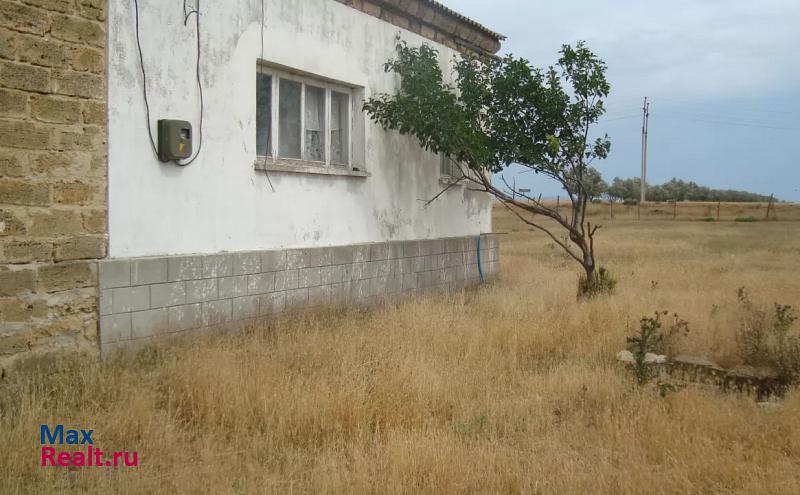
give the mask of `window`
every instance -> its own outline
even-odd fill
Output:
[[[488,171],[478,172],[469,168],[466,163],[457,161],[453,158],[449,157],[442,153],[440,155],[440,161],[439,182],[442,184],[452,185],[456,183],[463,185],[469,184],[467,181],[479,181],[481,173],[484,177],[489,177]]]
[[[446,155],[442,154],[441,156],[440,169],[440,176],[442,179],[455,180],[461,179],[463,175],[461,169],[456,161],[452,158]]]
[[[275,162],[281,162],[281,166],[312,167],[335,167],[341,169],[358,170],[353,163],[353,109],[355,100],[355,89],[306,76],[300,76],[260,65],[256,77],[256,154],[262,158],[270,158]]]

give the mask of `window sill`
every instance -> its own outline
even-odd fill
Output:
[[[313,162],[302,160],[294,160],[280,159],[276,161],[269,158],[257,158],[254,164],[254,170],[272,172],[282,172],[304,174],[329,175],[334,176],[363,177],[369,177],[372,175],[368,171],[355,170],[334,166],[326,167]]]

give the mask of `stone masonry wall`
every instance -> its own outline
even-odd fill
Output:
[[[97,348],[97,264],[94,260],[105,257],[107,241],[106,102],[105,52],[106,40],[106,0],[0,0],[0,366],[16,356],[57,347]]]
[[[428,0],[335,0],[351,7],[454,49],[466,53],[474,52],[494,54],[500,50],[503,37],[499,35],[490,35],[460,15],[434,4]]]
[[[124,347],[187,334],[193,330],[219,327],[228,328],[235,322],[246,323],[288,312],[326,305],[362,306],[404,295],[451,291],[479,282],[477,237],[377,243],[324,248],[106,260],[99,263],[100,297],[100,335],[102,352],[107,353]],[[494,277],[499,269],[499,253],[497,237],[483,234],[480,247],[481,264],[485,279]]]

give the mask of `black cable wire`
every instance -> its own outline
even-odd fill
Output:
[[[197,53],[196,60],[196,78],[198,86],[200,103],[200,115],[198,147],[195,156],[185,162],[175,161],[178,166],[185,166],[190,164],[196,160],[202,150],[203,138],[204,99],[200,73],[201,59],[200,16],[199,12],[200,6],[200,0],[197,0],[197,9],[187,12],[186,9],[186,0],[184,0],[184,27],[187,24],[190,14],[196,14]],[[136,40],[143,83],[143,95],[145,106],[148,136],[150,141],[151,147],[155,155],[158,156],[158,149],[153,136],[150,122],[151,118],[147,90],[147,77],[143,59],[143,55],[140,36],[139,4],[138,0],[134,0],[135,14],[135,22]]]
[[[264,0],[261,0],[261,20],[260,43],[260,48],[261,62],[263,62],[264,52],[264,38],[265,16],[265,9]]]
[[[198,87],[200,104],[200,114],[198,147],[195,156],[185,162],[175,161],[175,163],[181,166],[187,166],[196,160],[202,150],[203,140],[203,129],[204,99],[200,72],[201,60],[200,15],[200,0],[197,0],[196,9],[185,14],[184,21],[184,27],[188,20],[189,16],[193,13],[195,14],[196,24],[197,53],[196,60],[196,78]],[[184,13],[186,10],[186,0],[184,0]]]
[[[139,19],[139,9],[138,0],[134,0],[135,12],[135,17],[136,39],[143,82],[143,94],[145,106],[147,123],[147,129],[150,142],[153,151],[156,156],[158,156],[157,147],[154,140],[150,124],[150,111],[147,93],[146,71],[144,66],[142,49],[140,40]]]
[[[259,72],[261,72],[261,63],[263,63],[264,55],[264,38],[265,16],[264,0],[261,0],[261,31],[260,35],[261,43],[260,47],[261,53],[259,64]],[[264,155],[263,164],[264,171],[270,187],[273,193],[276,191],[271,181],[268,170],[266,170],[267,152],[271,143],[271,136],[267,136],[267,148]],[[272,104],[276,104],[273,101]],[[271,115],[270,117],[270,123],[271,121]],[[270,127],[270,133],[271,131],[271,125]],[[271,99],[271,92],[270,97]]]
[[[186,0],[184,0],[183,4],[184,20],[184,26],[186,26],[188,21],[189,16],[193,13],[199,13],[199,0],[198,1],[197,8],[196,10],[192,10],[187,12],[186,5]]]

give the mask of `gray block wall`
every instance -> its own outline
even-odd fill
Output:
[[[131,344],[206,328],[253,322],[283,313],[328,305],[369,305],[384,299],[406,295],[452,291],[480,282],[477,237],[449,238],[364,244],[319,248],[106,260],[99,263],[100,302],[100,344],[104,352]],[[499,268],[499,244],[495,235],[482,235],[480,242],[481,265],[485,280],[495,276]]]

